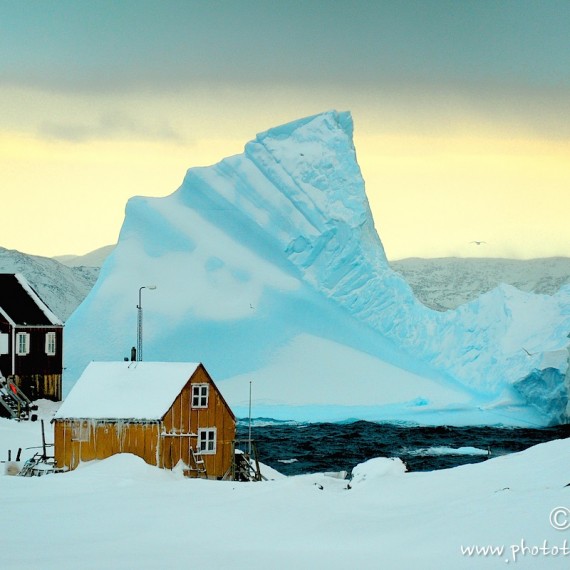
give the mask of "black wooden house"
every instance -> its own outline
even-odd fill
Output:
[[[63,324],[21,274],[0,274],[0,377],[8,378],[13,383],[31,400],[42,398],[60,401],[62,397],[63,339]]]

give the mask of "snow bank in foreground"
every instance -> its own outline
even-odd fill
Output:
[[[373,481],[388,476],[399,476],[404,474],[407,470],[405,464],[398,458],[375,458],[355,466],[352,471],[352,480],[354,484]]]
[[[347,481],[319,473],[260,483],[238,483],[183,479],[179,473],[155,469],[133,456],[116,456],[100,462],[91,462],[68,474],[29,478],[0,476],[0,534],[5,545],[0,556],[2,568],[41,568],[45,570],[91,569],[228,568],[255,570],[302,568],[420,568],[424,570],[503,568],[508,561],[521,568],[567,569],[570,561],[569,530],[556,530],[550,522],[563,527],[569,520],[570,440],[558,440],[525,451],[476,464],[430,473],[408,473],[399,459],[378,458],[357,466],[350,489]],[[496,549],[477,554],[475,549]]]

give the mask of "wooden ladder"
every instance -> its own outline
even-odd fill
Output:
[[[196,476],[202,478],[207,478],[207,472],[206,467],[203,456],[199,450],[195,450],[191,445],[190,448],[190,455],[193,462],[194,466],[190,465],[189,468],[191,472],[196,472]]]

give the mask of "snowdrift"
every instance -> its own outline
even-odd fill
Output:
[[[528,568],[567,569],[570,552],[568,541],[568,459],[570,439],[549,442],[523,451],[476,464],[433,472],[407,473],[400,459],[374,458],[355,467],[349,490],[348,481],[317,473],[252,484],[185,479],[180,472],[156,469],[133,455],[116,455],[103,461],[88,462],[70,473],[34,478],[0,476],[0,501],[3,507],[0,529],[5,545],[1,560],[4,568],[35,568],[63,570],[79,568],[142,569],[193,567],[266,569],[315,568],[421,568],[425,570],[521,567]]]

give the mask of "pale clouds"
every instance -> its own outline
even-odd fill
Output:
[[[94,140],[116,139],[120,138],[158,140],[183,143],[189,142],[164,119],[154,120],[135,118],[126,114],[114,111],[100,114],[91,121],[83,120],[68,121],[64,120],[54,121],[43,121],[38,127],[38,134],[43,138],[62,140],[70,142],[84,142]]]

